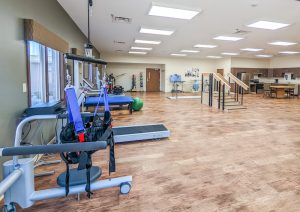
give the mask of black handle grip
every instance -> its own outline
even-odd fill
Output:
[[[64,144],[39,145],[35,146],[27,146],[13,147],[1,148],[0,151],[0,156],[14,156],[20,155],[41,154],[47,154],[56,153],[69,152],[90,151],[104,149],[106,149],[107,145],[107,141],[98,141],[96,142],[72,143]]]

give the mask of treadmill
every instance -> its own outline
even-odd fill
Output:
[[[170,136],[170,131],[162,124],[150,124],[146,125],[139,125],[127,126],[113,127],[114,139],[116,144],[119,143],[124,143],[138,141],[152,140],[156,140],[160,139],[167,138]]]

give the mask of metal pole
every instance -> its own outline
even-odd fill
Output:
[[[237,93],[237,101],[239,101],[239,92],[240,86],[238,84],[237,88],[238,92]]]
[[[203,102],[203,96],[204,82],[204,74],[202,74],[201,87],[201,105]]]
[[[234,84],[234,95],[235,95],[234,99],[236,102],[236,92],[237,94],[236,89],[236,81]]]
[[[223,84],[223,97],[222,108],[223,112],[225,109],[225,84]]]
[[[16,181],[20,178],[23,173],[21,169],[17,169],[15,170],[4,179],[0,184],[0,196],[2,196]]]
[[[222,108],[221,107],[221,84],[219,80],[218,92],[219,96],[218,101],[218,109]]]
[[[244,90],[243,87],[241,93],[242,91],[241,104],[242,106],[243,104],[243,98],[244,94]]]

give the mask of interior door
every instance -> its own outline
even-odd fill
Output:
[[[224,76],[224,69],[217,69],[217,73],[222,74],[220,75]]]
[[[160,69],[153,69],[147,68],[146,71],[146,91],[149,92],[160,92]]]

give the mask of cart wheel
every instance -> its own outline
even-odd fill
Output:
[[[3,208],[3,212],[16,212],[16,207],[14,203],[10,203],[9,205],[4,205]]]
[[[126,183],[122,183],[120,186],[120,193],[123,194],[128,194],[130,192],[131,188],[131,184],[128,182],[124,182]]]

